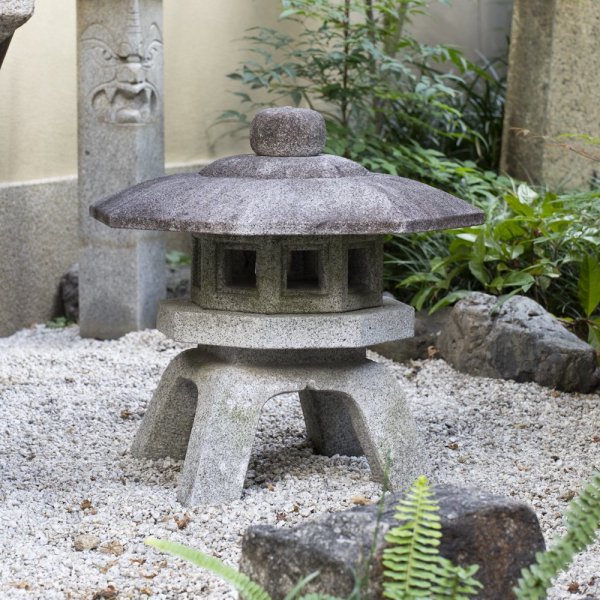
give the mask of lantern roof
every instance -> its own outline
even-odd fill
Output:
[[[215,161],[198,173],[172,175],[147,181],[122,191],[91,206],[90,214],[110,227],[153,230],[184,231],[200,234],[267,235],[325,235],[402,233],[444,229],[475,225],[484,222],[484,212],[443,191],[410,179],[373,173],[356,163],[338,156],[321,154],[325,143],[325,124],[321,114],[312,110],[283,107],[261,110],[252,121],[250,143],[256,154],[232,156]]]

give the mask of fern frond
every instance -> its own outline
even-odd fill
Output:
[[[536,553],[536,562],[529,567],[522,570],[521,577],[513,591],[519,600],[540,600],[546,597],[548,589],[551,585],[551,580],[561,571],[568,567],[576,554],[582,551],[595,540],[597,531],[600,527],[600,471],[593,472],[592,478],[578,497],[570,503],[566,516],[567,526],[567,533],[559,539],[549,551]]]
[[[455,600],[468,600],[484,586],[474,577],[479,568],[477,564],[465,568],[455,565],[447,559],[440,557],[439,562],[440,566],[437,579],[431,589],[432,597],[440,600],[444,599]]]
[[[436,570],[439,559],[438,549],[441,536],[441,525],[438,513],[439,507],[430,488],[426,477],[421,476],[415,482],[409,491],[399,504],[395,517],[402,522],[399,526],[392,528],[384,538],[392,545],[384,550],[383,557],[384,572],[383,597],[399,600],[430,597],[430,591],[437,575]]]
[[[245,600],[272,600],[268,593],[260,586],[249,579],[246,575],[227,565],[217,558],[175,542],[150,538],[145,539],[146,544],[171,555],[185,559],[200,567],[210,571],[232,585],[241,595]]]

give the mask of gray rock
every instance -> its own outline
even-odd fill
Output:
[[[63,313],[65,317],[72,321],[77,322],[79,318],[79,265],[76,263],[61,277],[59,286],[60,296],[62,303]]]
[[[246,531],[242,544],[241,570],[265,588],[275,600],[282,599],[304,576],[319,570],[319,576],[307,585],[305,592],[319,592],[344,597],[352,591],[356,577],[365,573],[365,565],[372,555],[364,599],[381,599],[382,570],[381,555],[387,544],[383,538],[388,531],[398,523],[393,517],[400,495],[394,494],[387,498],[377,532],[375,550],[371,555],[371,547],[377,527],[378,506],[362,507],[329,515],[319,520],[289,529],[270,526],[253,526]],[[516,583],[522,568],[532,563],[536,552],[544,550],[544,540],[536,515],[526,504],[477,490],[452,486],[439,486],[435,488],[440,508],[443,538],[439,553],[461,566],[479,564],[477,577],[485,586],[478,598],[489,600],[508,600],[515,597],[511,590]]]
[[[2,0],[0,7],[0,43],[13,35],[14,31],[25,23],[33,15],[34,9],[34,0]]]
[[[326,139],[326,128],[324,119],[319,112],[308,109],[293,108],[289,107],[266,108],[258,112],[253,119],[250,131],[250,144],[256,155],[269,156],[283,156],[292,157],[315,156],[321,153],[324,147]]]
[[[470,374],[496,378],[511,379],[520,382],[533,381],[541,385],[566,391],[590,392],[600,384],[600,374],[594,349],[565,328],[536,302],[526,297],[515,296],[496,310],[497,299],[493,296],[474,292],[458,303],[453,309],[439,338],[439,350],[444,359],[457,369]]]
[[[430,357],[429,350],[432,347],[437,350],[438,338],[445,323],[450,313],[450,309],[442,309],[431,315],[426,311],[418,311],[415,315],[415,333],[414,337],[394,341],[376,345],[371,347],[372,350],[388,358],[397,362],[407,362],[411,360],[425,359]]]

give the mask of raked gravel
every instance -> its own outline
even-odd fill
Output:
[[[235,566],[239,558],[241,536],[248,525],[262,523],[290,527],[328,512],[343,510],[364,499],[377,500],[381,486],[370,481],[367,461],[361,458],[314,456],[307,443],[299,404],[295,396],[277,397],[268,403],[262,416],[242,499],[231,504],[185,509],[175,501],[175,487],[182,463],[169,460],[152,462],[135,460],[127,452],[153,390],[169,360],[183,348],[155,331],[132,333],[114,342],[80,339],[77,326],[55,331],[38,325],[0,341],[0,599],[103,599],[118,591],[116,598],[212,599],[236,597],[227,585],[188,564],[165,556],[144,545],[146,536],[172,539],[201,548]],[[600,396],[560,393],[534,385],[479,378],[458,373],[439,359],[399,365],[387,361],[407,394],[430,457],[433,480],[475,486],[526,501],[535,508],[547,539],[564,531],[562,516],[569,500],[600,463]],[[550,598],[600,598],[600,543],[593,545],[556,583]]]

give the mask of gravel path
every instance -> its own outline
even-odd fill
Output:
[[[147,535],[189,543],[235,564],[239,557],[239,542],[244,529],[253,523],[267,523],[287,527],[324,513],[349,508],[360,496],[376,500],[381,488],[369,480],[369,469],[365,459],[313,456],[307,444],[299,404],[293,395],[270,400],[263,414],[242,499],[229,505],[185,509],[174,500],[180,461],[144,462],[132,459],[127,451],[154,388],[168,361],[183,348],[155,331],[133,333],[111,343],[80,339],[76,326],[56,331],[39,326],[0,340],[0,599],[100,599],[118,590],[117,598],[216,599],[236,597],[225,584],[188,564],[163,556],[142,544]],[[533,385],[471,377],[455,372],[441,360],[429,360],[405,366],[391,363],[409,399],[430,453],[434,480],[477,486],[527,501],[534,506],[548,540],[563,530],[562,516],[568,501],[594,468],[600,468],[600,395],[563,394]],[[556,584],[550,598],[600,598],[600,543],[596,543]]]

